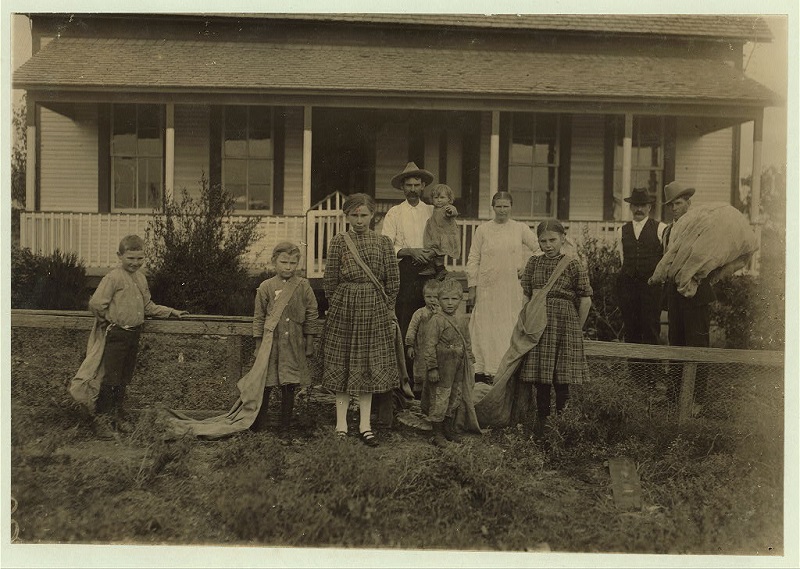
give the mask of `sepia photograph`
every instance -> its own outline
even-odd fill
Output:
[[[709,1],[705,12],[647,2],[573,3],[331,3],[154,3],[111,5],[9,2],[2,12],[3,131],[2,538],[3,567],[617,567],[794,567],[798,558],[797,151],[797,5],[769,0],[754,6]]]

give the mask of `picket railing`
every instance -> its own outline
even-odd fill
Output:
[[[103,273],[115,265],[117,246],[123,236],[134,233],[144,236],[153,214],[50,212],[22,212],[20,218],[20,245],[40,254],[51,254],[57,249],[63,252],[73,252],[82,258],[89,274]],[[272,248],[279,242],[286,240],[300,244],[305,250],[305,269],[307,278],[321,278],[324,272],[328,244],[333,236],[347,228],[346,219],[341,209],[344,194],[335,192],[314,205],[304,216],[276,216],[262,217],[258,226],[260,238],[247,254],[245,262],[252,271],[259,272],[269,265]],[[602,242],[615,242],[616,230],[625,222],[619,221],[563,221],[568,237],[578,247],[586,235]],[[462,256],[458,259],[445,259],[449,270],[464,271],[476,228],[487,220],[473,219],[460,219],[456,220],[461,230]],[[747,268],[750,273],[758,270],[758,253]],[[754,225],[753,229],[759,237],[761,225]],[[534,230],[538,221],[530,220],[528,224]],[[235,216],[232,221],[247,219],[245,216]]]

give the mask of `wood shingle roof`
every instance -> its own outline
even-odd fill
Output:
[[[384,94],[496,98],[501,97],[558,100],[647,100],[765,105],[776,99],[773,93],[732,66],[716,60],[681,56],[625,55],[549,52],[499,51],[387,46],[331,46],[191,40],[90,39],[62,37],[52,41],[14,73],[14,87],[25,89],[161,91],[299,93],[359,95]]]

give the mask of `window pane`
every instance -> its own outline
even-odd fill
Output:
[[[532,140],[517,140],[516,137],[511,146],[510,159],[510,163],[525,164],[532,164],[533,150]]]
[[[271,183],[272,177],[272,162],[268,160],[250,160],[248,163],[248,184],[267,184]]]
[[[555,164],[556,160],[557,124],[558,126],[557,115],[551,114],[538,114],[536,117],[535,129],[536,127],[536,147],[535,162],[538,164]]]
[[[243,185],[231,184],[226,184],[225,189],[233,196],[234,200],[234,205],[235,209],[241,210],[245,210],[247,205],[246,190],[246,186],[242,184]]]
[[[532,216],[532,195],[530,191],[520,191],[512,195],[514,196],[512,211],[515,216],[525,218]]]
[[[224,187],[230,191],[229,186],[237,186],[246,187],[247,179],[247,162],[244,160],[226,160],[224,164],[224,176],[223,183]]]
[[[268,107],[250,107],[250,139],[249,156],[272,157],[271,134],[271,109]]]
[[[112,155],[135,155],[136,151],[136,105],[128,104],[113,104],[112,133]]]
[[[224,146],[224,152],[225,156],[243,157],[247,155],[247,107],[228,107],[225,111]]]
[[[271,209],[271,185],[265,184],[251,184],[249,187],[250,196],[249,205],[249,210],[267,210]]]
[[[552,167],[537,167],[533,169],[533,188],[538,191],[554,191],[556,188],[556,169]]]
[[[135,167],[136,161],[132,158],[124,158],[116,157],[113,162],[113,178],[114,208],[131,208],[135,207],[135,188],[136,178]]]
[[[531,192],[533,181],[531,168],[526,166],[509,166],[509,190],[515,197],[517,192]]]
[[[532,213],[536,216],[546,216],[550,215],[549,200],[549,192],[534,191],[532,198]]]
[[[138,198],[138,202],[137,207],[150,209],[160,206],[161,198],[161,163],[160,159],[154,158],[148,159],[139,159]]]

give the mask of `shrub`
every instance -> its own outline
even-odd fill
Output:
[[[75,253],[64,253],[58,250],[48,256],[36,255],[27,248],[21,248],[15,245],[12,248],[11,277],[11,303],[13,308],[64,310],[79,310],[86,309],[88,297],[85,266]]]
[[[231,218],[234,212],[234,197],[219,185],[210,186],[204,176],[200,181],[201,195],[195,200],[184,188],[180,202],[164,203],[162,211],[156,212],[146,231],[146,237],[150,267],[150,288],[160,303],[183,308],[196,313],[237,314],[242,293],[250,298],[250,308],[246,313],[252,313],[252,291],[248,290],[249,278],[242,257],[258,238],[257,228],[259,217],[234,222]]]
[[[721,280],[714,287],[717,299],[711,306],[711,317],[714,323],[725,331],[725,348],[782,350],[784,346],[784,293],[779,282],[774,284],[770,276],[763,273],[759,276],[745,275],[734,275]]]
[[[622,336],[622,317],[618,302],[616,280],[621,268],[621,261],[618,251],[613,243],[603,242],[589,233],[588,228],[584,226],[582,240],[577,253],[588,270],[590,281],[593,291],[592,306],[587,321],[586,328],[590,339],[610,341],[620,340]]]

